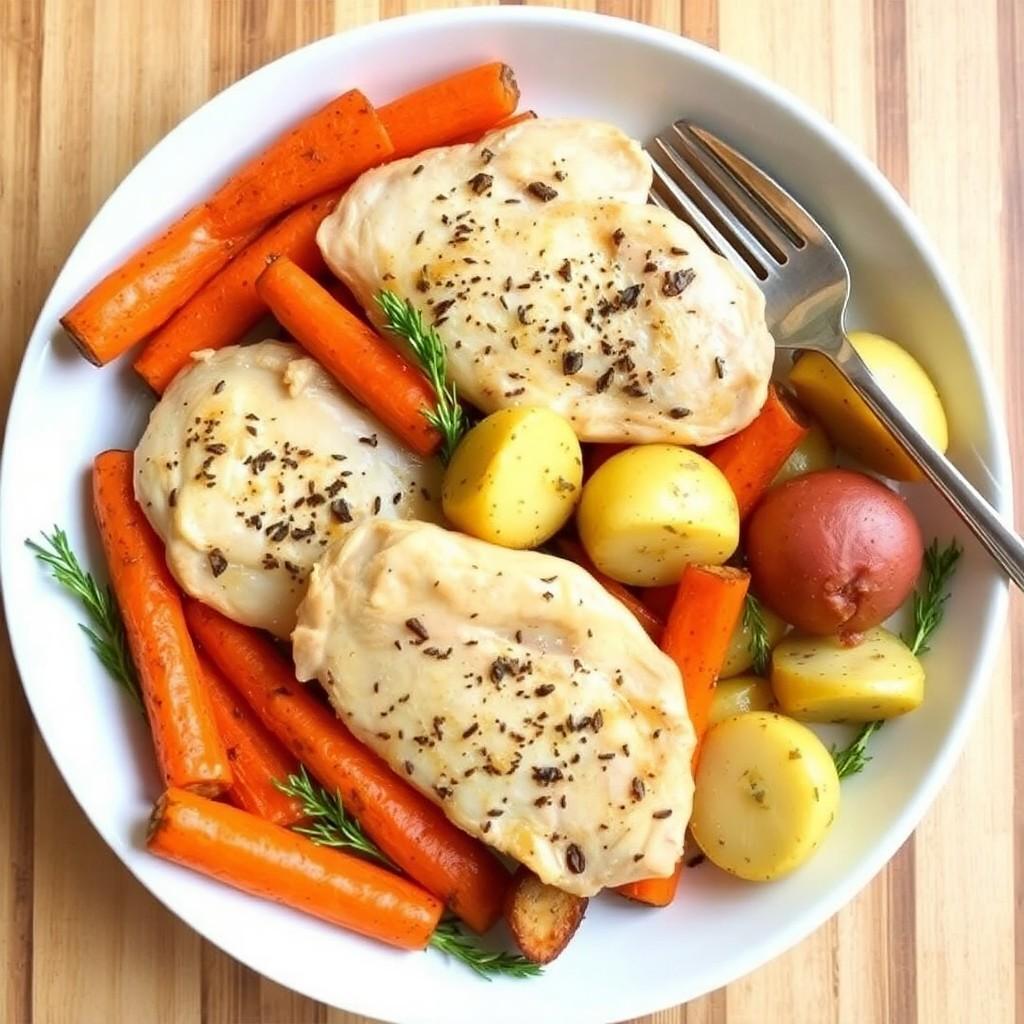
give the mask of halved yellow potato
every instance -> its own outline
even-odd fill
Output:
[[[735,496],[725,477],[709,460],[686,448],[668,444],[653,444],[628,448],[604,462],[585,484],[577,518],[580,538],[591,560],[603,573],[623,583],[642,586],[660,586],[678,581],[687,563],[723,564],[739,544],[739,518]]]
[[[772,688],[781,710],[803,721],[826,722],[840,721],[865,722],[901,715],[918,707],[924,695],[924,670],[920,662],[898,636],[881,627],[875,627],[865,633],[861,642],[855,646],[844,646],[836,637],[792,636],[781,642],[773,651],[770,677]]]
[[[455,527],[478,538],[510,548],[533,548],[555,534],[565,524],[581,494],[583,453],[569,422],[549,409],[538,407],[516,407],[495,412],[476,425],[460,442],[445,473],[442,494],[444,512]]]
[[[750,646],[751,632],[745,621],[747,616],[741,615],[734,628],[727,652],[719,675],[721,679],[727,679],[745,672],[754,665],[754,657]],[[762,604],[761,611],[770,647],[774,647],[786,632],[787,624],[778,616]]]
[[[836,459],[835,448],[822,427],[817,423],[812,423],[798,446],[790,455],[772,481],[773,486],[799,475],[833,467]]]
[[[753,711],[770,710],[774,704],[774,698],[770,685],[766,679],[755,675],[742,675],[731,679],[719,681],[716,685],[709,716],[709,725],[713,726],[731,717]]]
[[[784,875],[804,862],[821,842],[832,823],[839,805],[839,780],[833,760],[819,738],[804,725],[776,713],[754,711],[725,720],[706,733],[698,766],[691,824],[692,833],[706,856],[720,868],[749,881],[771,880]]]
[[[833,441],[872,470],[897,480],[921,480],[921,473],[842,375],[825,356],[809,352],[798,359],[788,377],[802,405],[819,418]],[[887,394],[938,451],[945,451],[948,443],[948,431],[945,413],[935,387],[921,365],[903,348],[887,338],[866,332],[852,332],[849,339]]]

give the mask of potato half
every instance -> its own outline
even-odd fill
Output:
[[[805,726],[789,718],[769,712],[751,712],[725,720],[707,732],[697,771],[691,831],[709,860],[730,873],[751,881],[776,879],[802,864],[821,842],[833,821],[839,805],[839,780],[832,758],[818,737]]]
[[[675,445],[653,444],[629,448],[604,462],[585,485],[578,513],[579,536],[591,560],[603,573],[623,583],[642,586],[658,586],[678,582],[687,563],[723,564],[735,550],[739,535],[739,518],[735,496],[724,475],[708,460],[695,452]]]
[[[544,542],[565,524],[580,496],[582,477],[582,455],[580,445],[569,423],[553,411],[538,407],[516,407],[495,412],[476,425],[461,441],[445,473],[442,496],[444,512],[455,527],[475,537],[509,548],[532,548]]]
[[[754,665],[754,658],[750,645],[752,631],[747,624],[745,615],[741,615],[735,626],[719,675],[721,679],[728,679],[746,672]],[[761,613],[765,625],[769,646],[773,647],[786,633],[787,625],[781,618],[762,604]]]
[[[921,473],[842,375],[825,356],[809,352],[796,362],[789,379],[801,403],[819,418],[836,444],[849,452],[870,469],[897,480],[921,480]],[[887,394],[938,451],[945,451],[948,443],[947,419],[936,389],[922,366],[903,348],[887,338],[866,332],[852,332],[848,338]]]
[[[898,636],[880,626],[866,632],[856,646],[846,646],[835,637],[799,636],[787,638],[774,649],[771,666],[771,684],[781,710],[797,719],[815,722],[865,722],[897,716],[918,708],[924,696],[924,669],[920,662]]]
[[[822,427],[817,423],[812,423],[797,447],[789,456],[772,481],[773,486],[800,475],[833,467],[836,461],[835,448]]]
[[[713,726],[731,717],[753,711],[766,711],[771,709],[775,703],[773,693],[769,683],[766,679],[755,675],[742,675],[731,679],[719,681],[715,688],[709,718],[709,725]]]

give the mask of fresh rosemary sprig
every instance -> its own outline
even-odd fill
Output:
[[[435,329],[424,324],[421,314],[408,300],[403,300],[391,291],[380,291],[375,299],[386,318],[388,330],[405,341],[416,357],[429,380],[436,395],[436,408],[423,410],[428,421],[442,436],[441,459],[447,465],[469,424],[465,413],[459,401],[454,383],[447,382],[447,354],[444,344]]]
[[[946,603],[950,597],[949,585],[963,551],[955,539],[942,549],[935,538],[924,552],[925,584],[913,594],[913,631],[902,637],[915,655],[927,653],[929,640],[943,619]]]
[[[92,649],[112,677],[137,705],[140,710],[144,710],[137,674],[128,648],[121,615],[111,587],[101,587],[90,573],[84,570],[70,545],[65,531],[55,526],[52,535],[42,534],[45,546],[26,539],[26,544],[40,562],[49,568],[52,578],[77,598],[92,624],[78,624],[88,638]]]
[[[942,621],[946,603],[950,596],[949,586],[963,550],[954,538],[945,548],[940,548],[938,540],[934,539],[924,553],[924,586],[915,591],[912,601],[913,625],[911,632],[902,634],[902,638],[915,656],[927,652],[929,640]],[[839,777],[844,778],[860,772],[871,758],[865,751],[872,734],[884,725],[882,721],[873,721],[864,724],[850,744],[841,750],[830,749]]]
[[[743,629],[749,632],[748,648],[753,660],[752,664],[755,672],[760,675],[764,675],[767,671],[771,653],[771,645],[760,602],[754,595],[748,592],[745,599],[742,620]]]
[[[431,946],[460,960],[481,976],[488,980],[496,974],[520,978],[539,976],[544,972],[539,965],[518,954],[487,951],[477,945],[475,939],[465,934],[455,920],[448,917],[439,923],[431,938]]]
[[[297,774],[289,775],[285,781],[275,780],[275,785],[281,792],[299,799],[304,813],[313,823],[309,825],[293,826],[293,830],[309,838],[317,844],[356,851],[391,869],[398,870],[392,862],[363,831],[360,825],[346,812],[338,795],[332,795],[309,777],[306,767],[302,766]],[[475,938],[464,933],[456,921],[447,918],[440,922],[430,940],[432,946],[445,954],[463,962],[475,972],[489,980],[491,976],[528,977],[542,973],[540,967],[520,955],[486,950],[479,946]]]
[[[396,869],[393,863],[363,831],[360,825],[349,816],[337,794],[333,795],[313,781],[309,776],[305,766],[300,766],[298,774],[291,774],[283,781],[275,779],[274,784],[281,792],[299,800],[304,814],[311,820],[313,824],[293,826],[293,830],[309,838],[320,845],[356,851],[390,869]]]
[[[851,743],[843,749],[837,749],[834,745],[829,749],[840,779],[859,773],[872,758],[866,751],[867,745],[871,737],[884,723],[880,720],[864,723]]]

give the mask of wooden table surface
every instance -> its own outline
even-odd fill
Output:
[[[696,38],[756,68],[809,102],[874,159],[909,200],[963,287],[1004,398],[1016,454],[1024,456],[1024,360],[1018,340],[1024,315],[1024,71],[1024,7],[1016,0],[696,0],[582,2],[564,5],[635,18]],[[333,0],[2,0],[0,14],[0,407],[3,416],[29,331],[59,266],[102,201],[148,147],[204,100],[249,71],[307,41],[363,23],[443,4]],[[1024,787],[1022,709],[1011,684],[1023,685],[1020,603],[997,666],[992,688],[951,781],[903,850],[860,896],[797,948],[742,980],[693,1003],[646,1018],[644,1024],[891,1024],[1000,1024],[1024,1017]],[[365,1020],[304,999],[257,976],[215,949],[157,904],[121,867],[74,804],[32,726],[6,642],[0,633],[0,1022],[203,1022],[207,1024],[353,1024]]]

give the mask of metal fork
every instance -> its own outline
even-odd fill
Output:
[[[752,275],[765,295],[767,324],[779,349],[819,352],[833,362],[922,472],[940,492],[1019,588],[1024,589],[1024,543],[944,455],[933,448],[886,394],[845,335],[844,318],[850,287],[849,271],[842,255],[818,223],[775,181],[707,130],[681,119],[659,133],[649,151],[654,163],[653,200],[688,222],[709,245],[736,266]]]

